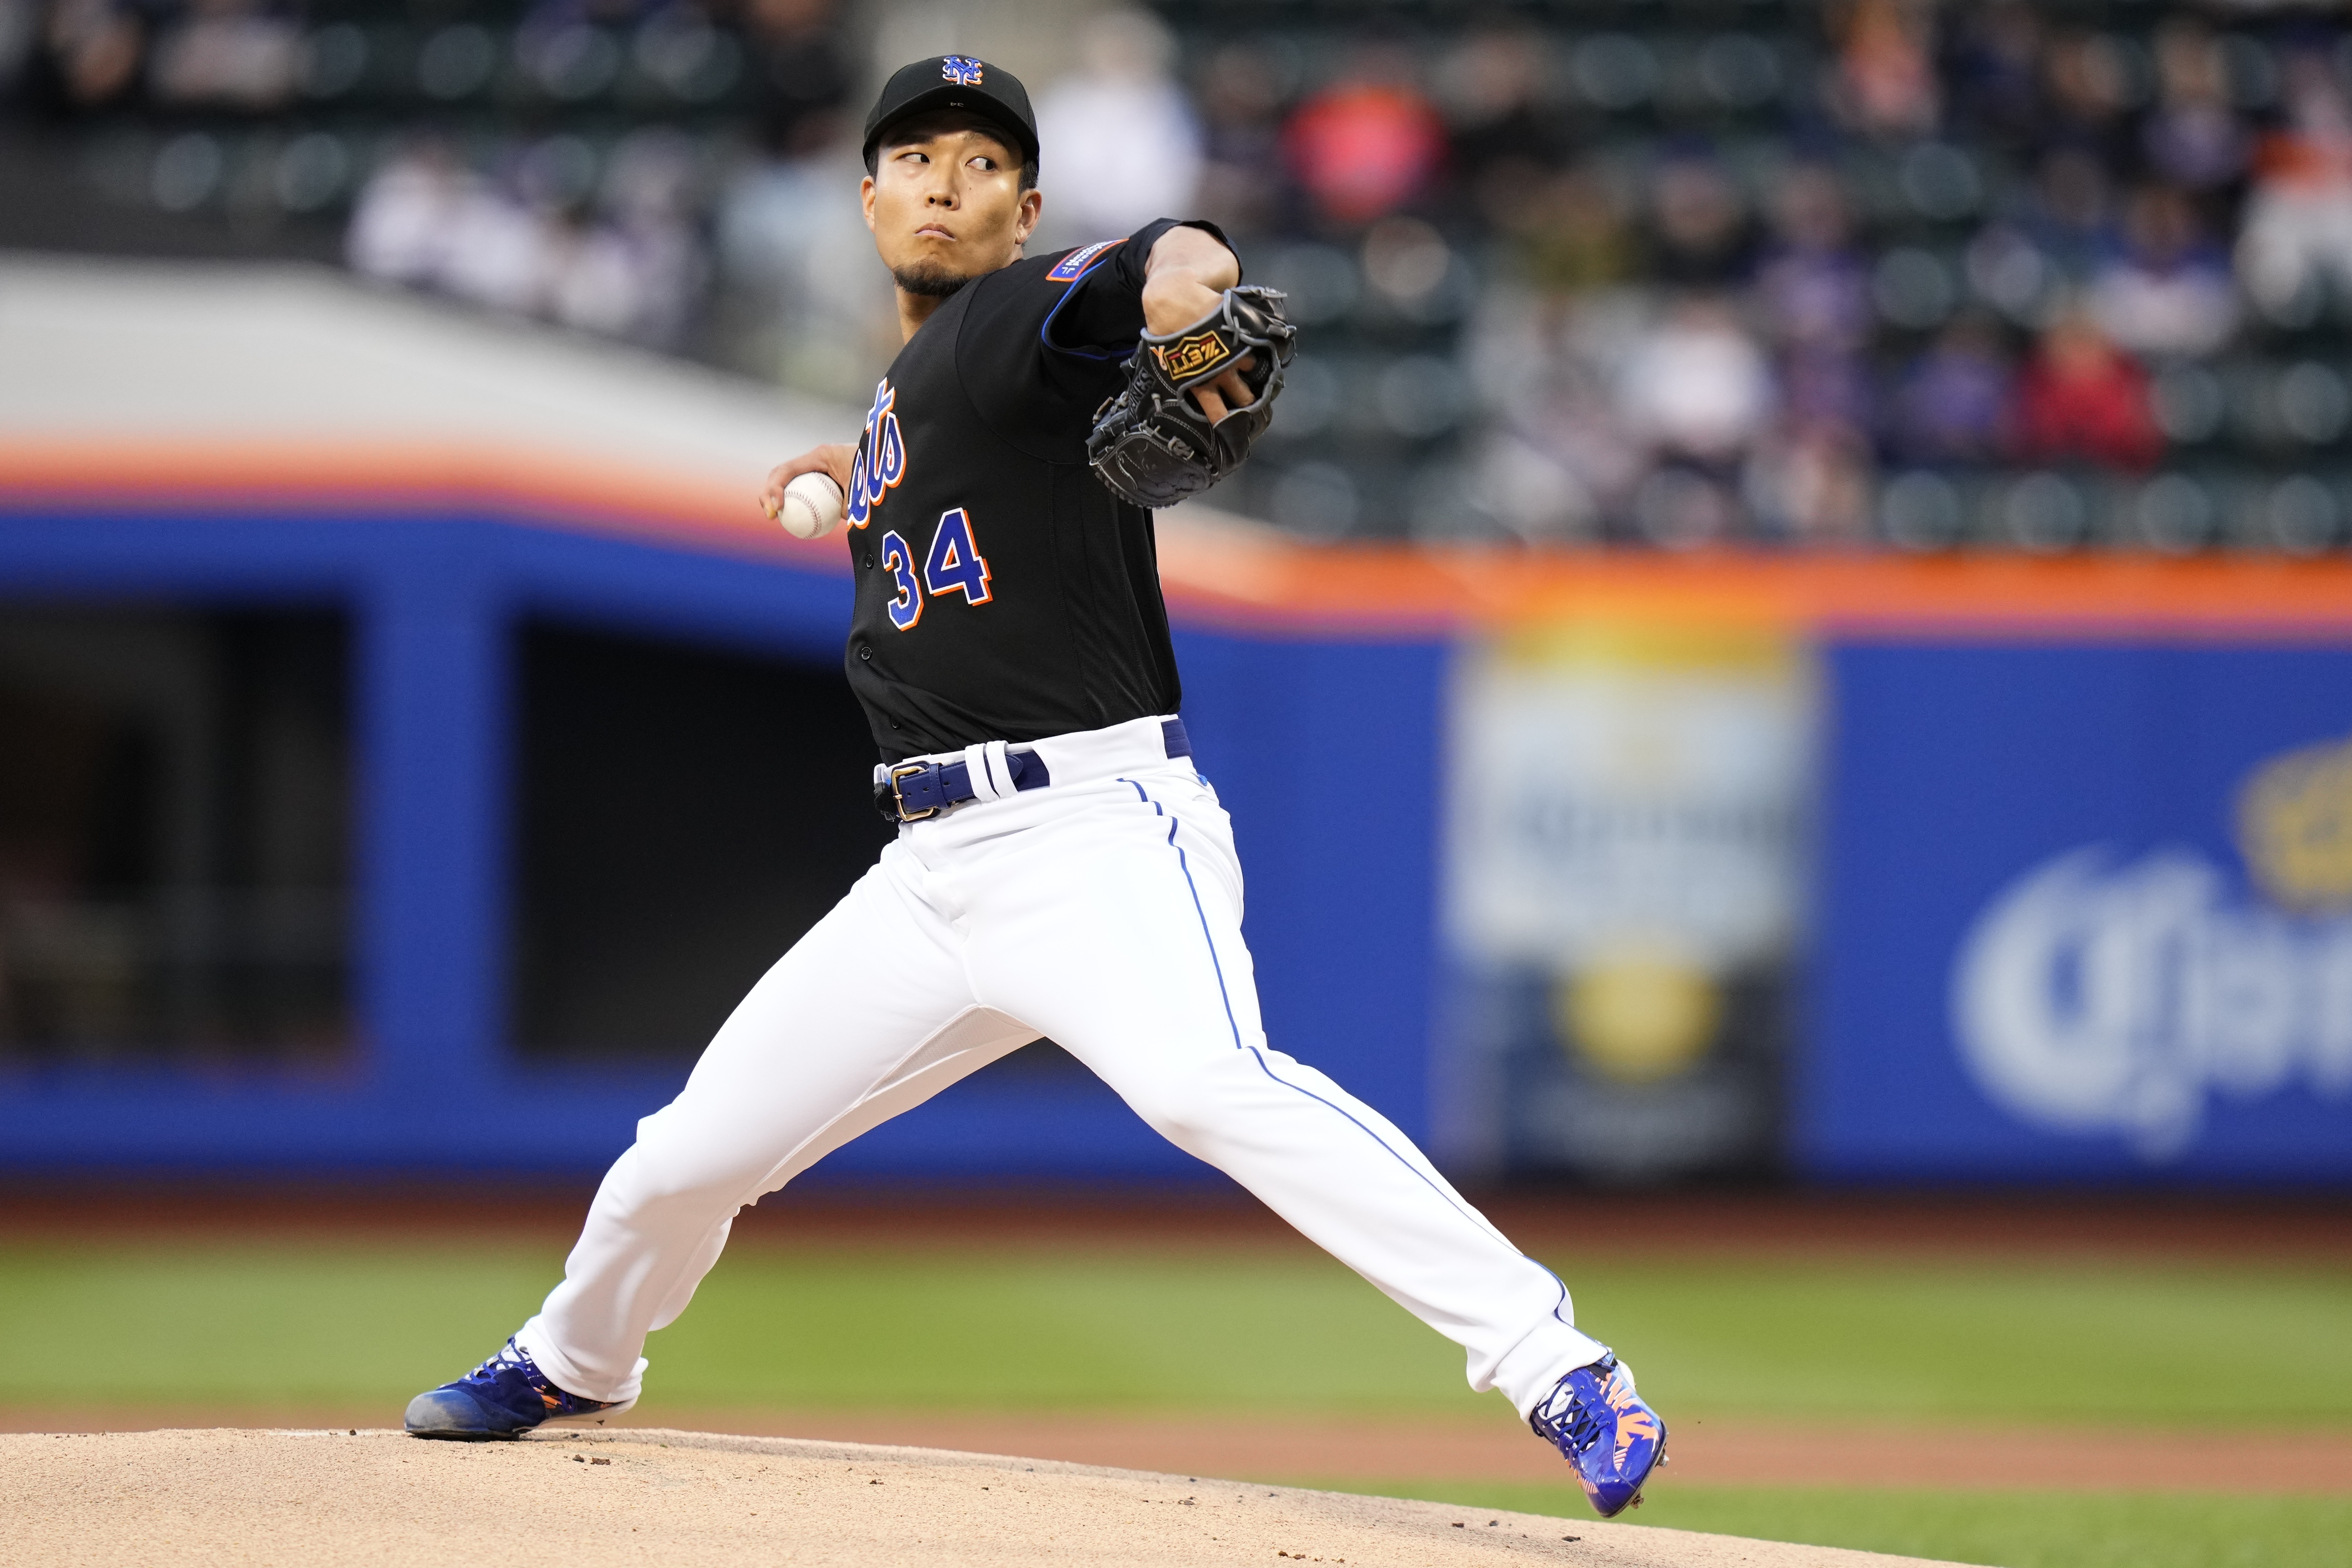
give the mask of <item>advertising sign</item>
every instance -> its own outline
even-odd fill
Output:
[[[1797,1125],[1802,1159],[1823,1173],[2031,1177],[2054,1174],[2334,1179],[2352,1176],[2352,653],[2336,650],[2014,648],[1845,648],[1832,657],[1839,737],[1832,751],[1814,1045],[1800,1079]]]
[[[1436,1086],[1437,1129],[1449,1168],[1474,1174],[1554,1169],[1626,1178],[1753,1166],[1768,1160],[1778,1140],[1779,1075],[1801,902],[1804,810],[1811,786],[1812,674],[1802,649],[1777,633],[1576,622],[1515,632],[1466,651],[1458,670],[1451,735],[1446,920],[1452,981]]]

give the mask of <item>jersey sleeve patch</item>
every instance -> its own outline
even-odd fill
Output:
[[[1046,275],[1047,281],[1066,283],[1075,281],[1122,243],[1124,239],[1113,239],[1089,245],[1070,252],[1053,267]]]

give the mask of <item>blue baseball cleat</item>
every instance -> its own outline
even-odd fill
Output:
[[[1589,1500],[1602,1519],[1612,1518],[1641,1501],[1641,1490],[1654,1467],[1664,1462],[1666,1433],[1663,1420],[1637,1396],[1631,1373],[1612,1354],[1567,1375],[1529,1416],[1532,1430],[1553,1444],[1573,1464]]]
[[[572,1395],[554,1385],[510,1338],[501,1350],[461,1379],[419,1395],[408,1405],[404,1421],[407,1434],[420,1437],[467,1440],[516,1438],[541,1426],[596,1426],[634,1406],[635,1398],[608,1404]]]

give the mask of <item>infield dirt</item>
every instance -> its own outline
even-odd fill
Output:
[[[487,1445],[420,1442],[395,1432],[210,1430],[0,1437],[0,1562],[50,1564],[236,1563],[244,1568],[415,1563],[622,1565],[1152,1563],[1169,1565],[1317,1563],[1395,1568],[1547,1562],[1599,1568],[1865,1568],[1926,1560],[1402,1500],[945,1451],[643,1429]]]

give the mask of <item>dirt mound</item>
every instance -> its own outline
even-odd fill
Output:
[[[462,1562],[472,1567],[684,1563],[747,1568],[761,1564],[1332,1563],[1428,1568],[1449,1564],[1546,1563],[1629,1568],[1853,1568],[1922,1561],[1664,1530],[928,1449],[641,1429],[479,1445],[416,1441],[398,1433],[218,1429],[64,1436],[0,1435],[0,1516],[9,1519],[8,1560],[49,1564],[231,1563],[262,1568]]]

